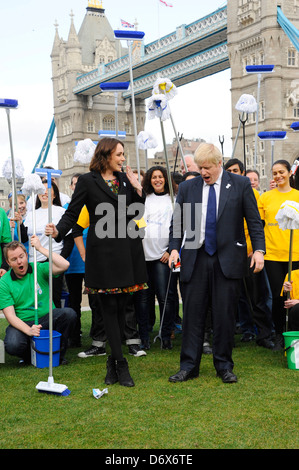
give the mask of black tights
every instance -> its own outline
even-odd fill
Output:
[[[103,315],[104,326],[108,341],[111,351],[111,355],[115,360],[119,360],[123,359],[122,346],[122,341],[124,333],[126,307],[130,294],[121,293],[123,294],[92,294],[99,296],[99,301],[101,304],[101,311]]]

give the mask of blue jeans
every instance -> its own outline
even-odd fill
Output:
[[[170,270],[167,263],[163,263],[158,260],[146,262],[148,277],[148,288],[137,292],[135,295],[135,301],[137,320],[140,338],[142,342],[149,339],[149,325],[150,313],[155,301],[155,296],[157,296],[160,313],[160,320],[161,322],[165,302],[168,283],[169,282]],[[175,307],[175,294],[177,283],[177,279],[175,275],[172,275],[170,282],[161,334],[162,339],[169,340],[171,335],[171,331],[174,329]]]
[[[4,341],[5,349],[8,354],[22,358],[25,362],[30,363],[31,361],[31,352],[30,345],[31,337],[10,325],[6,328],[6,335]],[[70,308],[61,308],[57,309],[53,309],[53,330],[58,331],[61,335],[61,344],[60,359],[63,359],[67,348],[69,336],[75,326],[77,317],[75,311]],[[49,314],[47,314],[40,318],[39,319],[39,325],[40,323],[45,330],[49,329]],[[34,321],[27,321],[26,324],[30,326],[34,325]]]

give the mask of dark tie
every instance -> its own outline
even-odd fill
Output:
[[[216,220],[216,195],[214,185],[210,185],[209,192],[207,210],[206,218],[205,237],[205,250],[208,254],[212,256],[216,252],[217,248]]]

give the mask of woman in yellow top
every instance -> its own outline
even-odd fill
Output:
[[[290,298],[284,301],[284,305],[286,309],[289,309],[288,318],[289,331],[299,331],[299,270],[291,271],[291,281],[289,282],[286,275],[285,281],[283,285],[283,290],[282,294],[287,294],[287,292],[290,292]]]
[[[274,345],[274,350],[279,350],[284,348],[283,332],[285,328],[286,313],[285,312],[283,299],[280,295],[284,280],[288,271],[290,232],[289,230],[281,230],[275,218],[282,204],[286,201],[294,201],[299,203],[299,191],[291,188],[291,167],[288,161],[284,160],[277,160],[272,167],[272,175],[277,187],[262,194],[258,201],[258,206],[262,220],[266,223],[264,228],[266,243],[265,266],[269,281],[272,293],[272,317],[276,335]],[[299,235],[298,231],[294,231],[292,259],[293,261],[293,269],[299,269]]]

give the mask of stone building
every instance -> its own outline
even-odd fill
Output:
[[[277,6],[281,5],[281,10],[297,29],[299,28],[299,2],[295,0],[229,0],[227,7],[227,30],[229,58],[231,69],[232,133],[234,141],[239,123],[239,113],[235,110],[235,106],[242,94],[249,94],[257,98],[257,74],[247,74],[245,66],[250,65],[270,64],[275,66],[273,73],[262,74],[260,92],[258,126],[258,133],[262,131],[287,131],[287,140],[274,142],[274,160],[282,158],[292,163],[299,157],[299,146],[298,135],[290,130],[290,125],[299,118],[299,56],[298,52],[277,21]],[[269,190],[268,185],[271,172],[271,159],[272,153],[271,142],[258,139],[257,151],[256,168],[260,173],[262,190]],[[249,114],[245,125],[246,145],[246,165],[248,169],[254,167],[256,114]],[[242,129],[241,129],[235,156],[243,161]]]
[[[76,142],[88,138],[95,142],[99,140],[98,130],[115,130],[115,100],[114,93],[103,93],[93,96],[76,95],[73,91],[76,84],[76,76],[89,73],[102,64],[111,62],[127,53],[120,41],[114,38],[114,32],[105,15],[105,11],[101,2],[94,0],[88,2],[86,13],[78,33],[76,31],[73,20],[73,16],[71,13],[71,23],[67,40],[60,39],[57,23],[53,46],[51,54],[54,103],[54,116],[57,132],[58,160],[59,169],[63,171],[62,177],[59,183],[60,191],[68,193],[71,177],[75,172],[85,172],[89,169],[87,165],[78,165],[73,160]],[[133,119],[130,99],[124,100],[119,95],[118,100],[118,122],[120,131],[126,131],[126,160],[132,167],[136,167]],[[136,100],[136,117],[138,132],[144,129],[145,115],[145,105],[143,100]]]

